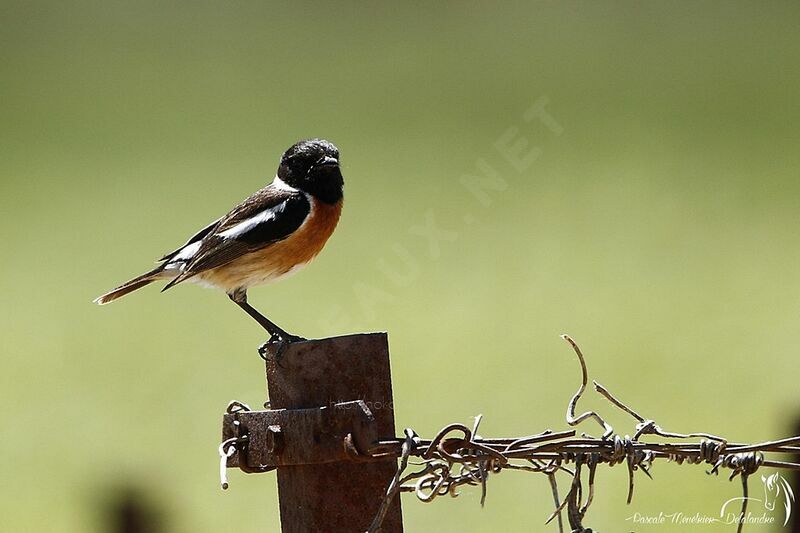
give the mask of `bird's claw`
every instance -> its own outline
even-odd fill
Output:
[[[280,333],[274,332],[276,333],[272,333],[268,341],[259,346],[258,351],[260,357],[266,361],[270,355],[280,364],[281,357],[290,343],[308,340],[304,338],[284,332]]]
[[[260,357],[266,362],[269,354],[269,348],[271,340],[260,345],[257,350]]]

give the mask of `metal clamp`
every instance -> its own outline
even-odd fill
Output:
[[[325,407],[305,409],[278,409],[262,411],[251,411],[246,405],[232,401],[223,419],[223,440],[219,447],[221,484],[223,488],[227,488],[225,469],[236,467],[247,473],[258,473],[270,471],[280,466],[291,466],[346,461],[368,461],[374,458],[366,451],[378,438],[373,415],[365,403],[358,401],[336,403]]]

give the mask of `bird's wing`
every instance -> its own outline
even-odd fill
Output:
[[[190,249],[185,247],[177,251],[172,261],[182,261],[181,274],[164,287],[164,290],[201,272],[224,265],[244,255],[284,239],[301,226],[310,212],[311,206],[305,195],[299,192],[283,190],[268,186],[254,194],[222,218],[214,225],[201,231],[204,235],[198,240],[191,241],[186,245],[197,249],[183,259],[181,251]]]
[[[199,231],[194,235],[184,244],[175,250],[161,257],[158,261],[163,262],[167,262],[173,259],[180,252],[190,245],[200,241],[215,229],[218,224],[222,221],[224,217],[220,217],[220,218],[211,223]]]

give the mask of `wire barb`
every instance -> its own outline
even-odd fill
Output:
[[[581,385],[568,404],[566,419],[567,423],[571,426],[575,426],[589,418],[595,419],[604,429],[603,438],[609,438],[614,432],[613,428],[608,424],[594,411],[588,411],[576,417],[575,414],[575,409],[578,401],[585,391],[588,381],[588,373],[584,357],[581,350],[575,341],[568,334],[564,334],[560,336],[571,345],[579,360],[582,374],[582,380]]]

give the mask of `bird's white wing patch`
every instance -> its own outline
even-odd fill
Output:
[[[201,241],[198,241],[187,245],[178,251],[174,258],[169,262],[178,261],[187,261],[194,257],[201,245]]]
[[[182,272],[187,264],[195,255],[198,251],[201,245],[201,241],[196,241],[185,246],[176,252],[173,258],[168,261],[164,266],[164,270],[175,275],[175,271]]]
[[[260,224],[276,218],[276,208],[270,208],[270,209],[266,209],[226,230],[218,234],[221,237],[227,239],[231,239],[244,234]],[[281,207],[283,204],[279,204]]]

